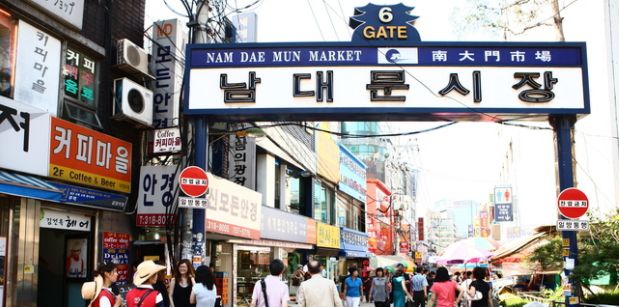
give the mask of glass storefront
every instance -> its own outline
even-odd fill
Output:
[[[237,289],[236,306],[249,306],[251,302],[251,298],[254,286],[257,283],[263,278],[269,275],[269,265],[273,258],[271,248],[267,247],[241,247],[237,252],[237,261],[236,284]]]

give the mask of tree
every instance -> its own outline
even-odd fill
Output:
[[[550,239],[548,243],[537,247],[529,257],[529,261],[538,263],[543,271],[557,270],[561,269],[563,265],[562,246],[562,240],[560,236],[555,236]]]
[[[467,0],[467,6],[456,8],[453,20],[461,31],[477,30],[481,28],[487,29],[492,31],[496,34],[501,34],[504,40],[508,40],[513,37],[521,35],[530,30],[542,27],[553,27],[557,41],[565,41],[563,29],[563,17],[561,17],[561,11],[573,3],[572,2],[562,7],[559,4],[559,0],[504,0],[500,1],[492,0]]]
[[[580,235],[580,251],[578,264],[573,273],[588,290],[588,286],[591,280],[599,278],[606,275],[610,275],[610,283],[616,285],[618,281],[619,271],[619,211],[613,215],[603,220],[590,216],[591,232]]]

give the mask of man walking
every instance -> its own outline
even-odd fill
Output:
[[[301,283],[298,291],[297,297],[298,307],[343,307],[339,294],[334,282],[321,276],[321,267],[318,261],[313,260],[308,263],[308,271],[311,275],[311,278]]]
[[[417,266],[416,273],[412,279],[412,287],[414,307],[425,307],[427,295],[427,291],[428,283],[426,277],[422,273],[422,268]]]
[[[289,299],[289,289],[287,285],[279,279],[285,268],[284,263],[278,259],[274,259],[269,266],[270,275],[263,279],[254,286],[252,297],[251,307],[287,307]]]

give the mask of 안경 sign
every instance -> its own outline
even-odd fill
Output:
[[[352,42],[310,43],[260,43],[237,45],[188,45],[187,56],[189,84],[184,107],[187,114],[215,117],[220,120],[265,120],[285,117],[289,120],[336,120],[361,118],[365,120],[433,120],[442,119],[477,120],[481,117],[509,119],[552,114],[585,114],[590,112],[585,43],[457,42],[421,42],[419,35],[411,23],[416,17],[408,13],[413,9],[400,4],[391,6],[370,5],[357,9],[351,23],[355,29]]]

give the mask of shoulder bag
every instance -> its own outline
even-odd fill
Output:
[[[468,291],[468,288],[467,291],[467,296],[470,301],[478,301],[482,299],[483,298],[483,294],[479,291],[477,284],[479,284],[479,282],[477,281],[473,281],[469,286],[469,290],[470,288],[470,287],[474,286],[476,291],[474,296],[471,296]]]
[[[267,295],[266,284],[265,279],[261,279],[260,281],[263,295],[264,296],[265,304],[266,307],[269,307],[269,303]]]

